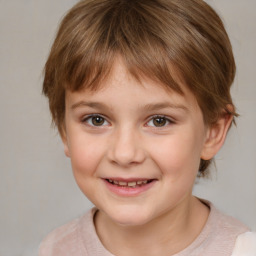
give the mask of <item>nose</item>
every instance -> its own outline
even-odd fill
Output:
[[[108,152],[108,157],[111,162],[119,165],[125,167],[129,167],[129,166],[142,163],[145,159],[146,156],[145,151],[143,148],[142,143],[141,137],[138,131],[137,132],[132,129],[126,128],[128,129],[120,129],[116,132],[113,135]]]

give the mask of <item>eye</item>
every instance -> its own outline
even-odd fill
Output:
[[[155,127],[164,127],[170,124],[171,123],[172,123],[174,122],[164,116],[153,116],[155,117],[151,118],[147,124],[148,126]]]
[[[86,123],[91,126],[105,126],[109,124],[104,117],[103,117],[99,115],[93,115],[85,117],[82,121],[84,123]]]

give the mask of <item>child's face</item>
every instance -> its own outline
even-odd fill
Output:
[[[181,209],[189,205],[193,184],[198,171],[201,156],[203,152],[207,135],[207,129],[204,123],[202,113],[193,94],[184,87],[184,97],[172,91],[167,91],[152,80],[142,80],[142,85],[130,76],[121,61],[117,61],[109,78],[103,82],[103,89],[93,92],[86,90],[79,92],[67,92],[66,99],[66,111],[65,120],[66,134],[63,139],[66,155],[70,157],[75,178],[82,192],[107,216],[117,223],[128,225],[134,225],[145,224],[166,213],[170,213],[176,210]],[[148,184],[140,184],[146,180]],[[120,181],[120,185],[112,184]]]

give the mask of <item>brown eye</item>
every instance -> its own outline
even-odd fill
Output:
[[[92,116],[88,116],[82,120],[82,122],[87,124],[88,125],[94,127],[105,126],[109,124],[107,120],[103,117],[99,115],[90,115]]]
[[[157,118],[153,118],[153,123],[155,127],[161,127],[165,126],[167,122],[166,118],[162,117],[155,117]]]
[[[94,126],[100,126],[104,124],[105,120],[103,117],[99,116],[95,116],[91,118],[91,121]]]

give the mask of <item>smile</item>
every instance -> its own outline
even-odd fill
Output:
[[[107,178],[103,179],[108,190],[117,195],[123,197],[131,197],[138,196],[143,193],[144,193],[149,190],[156,184],[157,180],[155,179],[144,179],[146,178],[138,179],[130,179],[112,178]]]
[[[132,181],[123,181],[108,179],[106,179],[108,182],[114,185],[124,187],[129,187],[134,188],[140,186],[142,186],[149,183],[153,181],[152,179],[148,180],[144,180]]]

